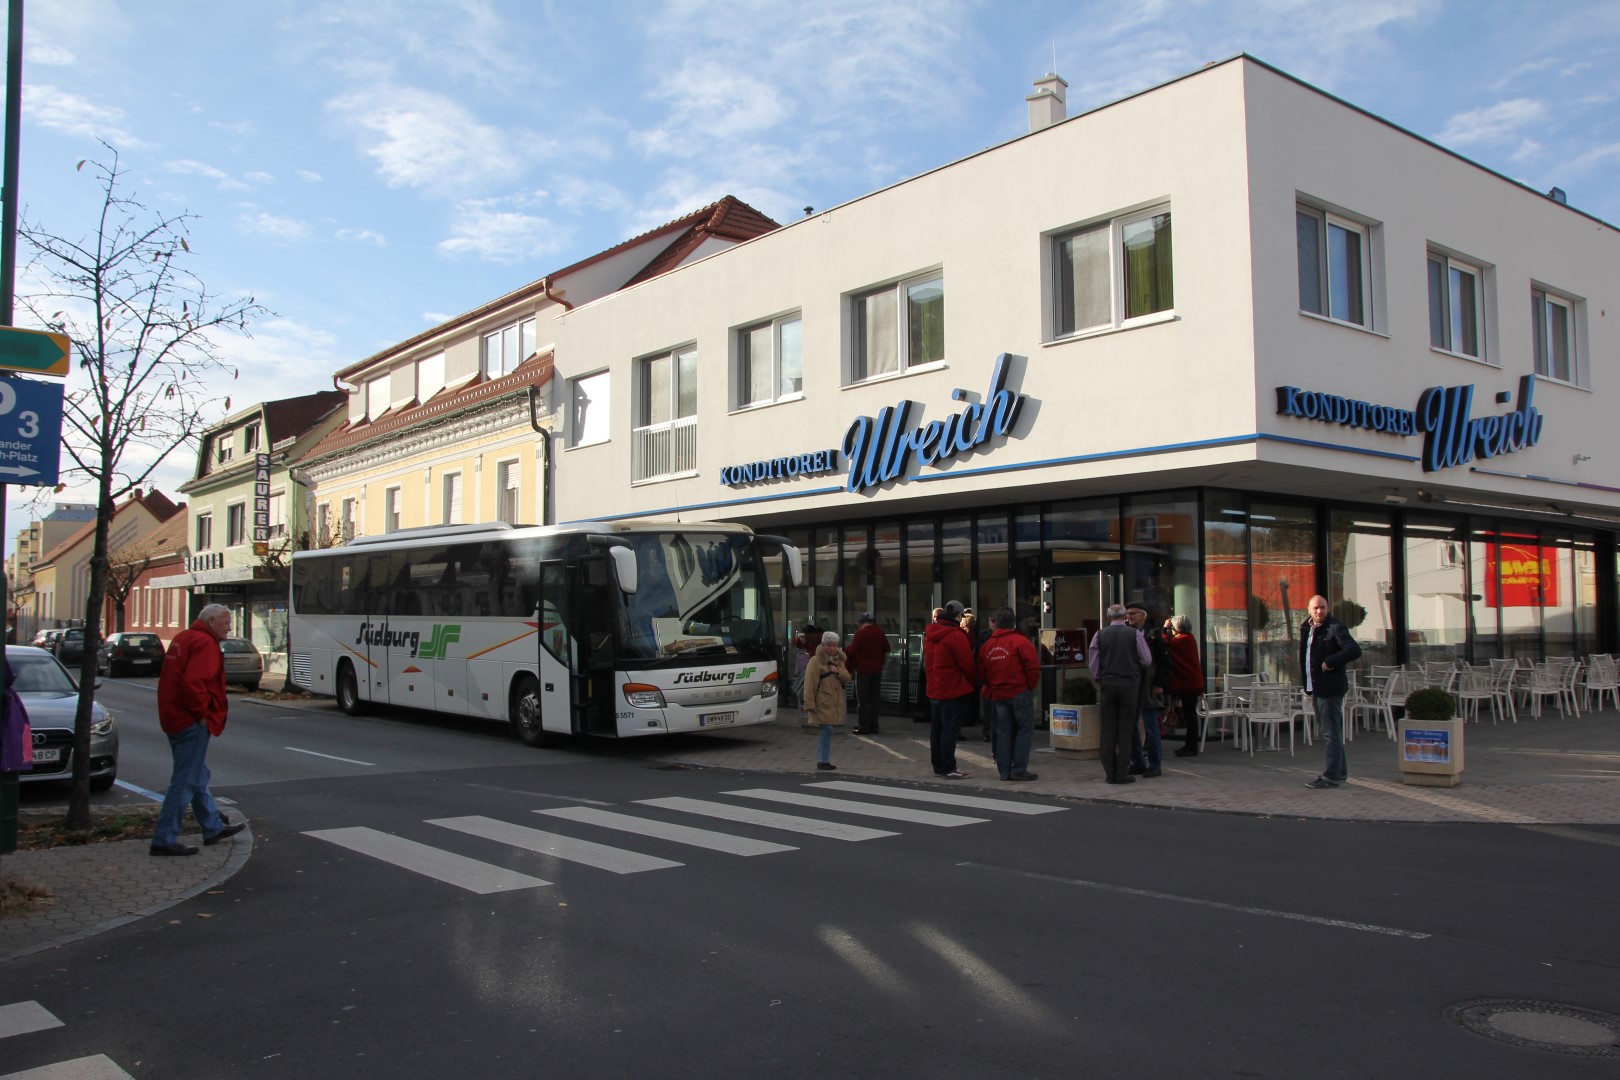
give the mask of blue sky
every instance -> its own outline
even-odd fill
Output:
[[[194,212],[192,265],[217,293],[251,293],[273,311],[249,340],[223,340],[241,375],[216,387],[234,406],[331,387],[331,373],[433,324],[729,193],[782,222],[844,201],[1021,134],[1032,81],[1054,65],[1068,82],[1071,115],[1243,51],[1539,190],[1563,186],[1571,204],[1614,224],[1620,216],[1620,2],[1500,3],[1487,0],[1188,0],[881,3],[829,0],[809,4],[754,0],[296,0],[253,4],[195,0],[33,0],[26,11],[21,190],[25,216],[58,234],[82,234],[95,204],[94,180],[73,165],[118,148],[130,191],[157,210]],[[195,464],[192,453],[161,465],[158,485],[171,494]],[[30,514],[26,489],[8,488],[8,534]]]

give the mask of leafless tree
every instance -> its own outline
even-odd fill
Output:
[[[127,602],[132,593],[135,583],[150,564],[152,558],[148,555],[135,560],[109,565],[106,588],[106,597],[113,605],[114,624],[112,628],[116,633],[124,631],[127,619]]]
[[[143,485],[166,456],[191,442],[220,412],[209,377],[236,373],[223,362],[215,338],[222,333],[248,334],[252,321],[268,313],[252,296],[217,297],[186,264],[193,256],[188,237],[195,215],[158,212],[121,192],[122,172],[117,152],[104,144],[109,161],[79,161],[77,171],[100,187],[99,214],[78,240],[27,219],[18,231],[30,259],[22,279],[37,289],[19,300],[38,325],[71,338],[72,354],[64,410],[64,472],[77,472],[96,484],[98,510],[85,611],[85,653],[79,674],[82,687],[75,724],[68,828],[86,828],[89,823],[88,768],[91,708],[100,619],[109,579],[108,532],[117,499]]]

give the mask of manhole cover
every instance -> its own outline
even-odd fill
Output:
[[[1478,999],[1451,1006],[1444,1012],[1448,1019],[1475,1034],[1510,1045],[1588,1057],[1620,1057],[1620,1017],[1559,1003],[1517,999]]]

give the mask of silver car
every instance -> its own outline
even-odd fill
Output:
[[[50,652],[27,646],[6,646],[7,667],[15,678],[14,687],[27,709],[33,740],[33,768],[18,775],[22,782],[65,781],[71,777],[73,733],[79,693],[78,686],[66,668]],[[119,739],[114,718],[99,702],[92,702],[89,772],[91,790],[106,791],[116,779]]]

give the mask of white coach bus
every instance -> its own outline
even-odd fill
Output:
[[[771,614],[769,571],[780,560],[792,586],[801,580],[800,552],[783,538],[756,535],[743,525],[638,521],[516,528],[502,523],[421,528],[357,539],[340,548],[294,553],[291,563],[290,682],[318,694],[333,695],[350,715],[376,704],[507,721],[523,742],[538,747],[569,733],[621,737],[750,725],[774,720],[778,703],[778,640]]]

